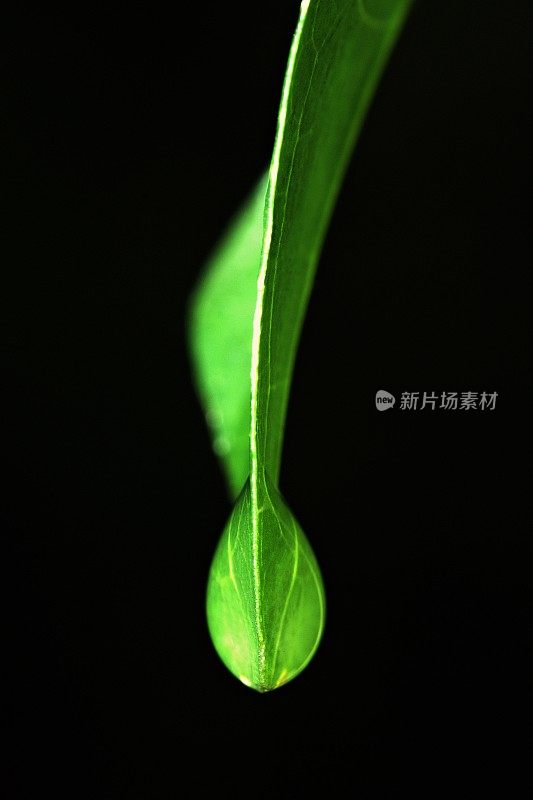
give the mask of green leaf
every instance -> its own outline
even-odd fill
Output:
[[[234,508],[216,551],[208,581],[207,610],[209,629],[217,651],[228,668],[247,685],[263,691],[282,685],[300,672],[313,655],[322,634],[325,611],[325,601],[320,573],[315,557],[303,532],[267,475],[259,486],[260,509],[254,509],[248,481]],[[254,517],[260,518],[260,538],[254,528]]]
[[[190,323],[192,360],[195,372],[195,380],[211,431],[214,450],[221,459],[231,495],[236,498],[249,475],[250,405],[250,378],[253,316],[257,298],[257,277],[260,265],[263,234],[263,220],[267,180],[266,174],[260,181],[252,195],[229,228],[225,236],[208,263],[204,276],[192,298]]]
[[[288,62],[266,195],[261,257],[253,246],[258,240],[261,186],[215,256],[194,304],[191,335],[200,393],[213,424],[228,481],[234,496],[244,485],[216,552],[208,583],[207,617],[211,635],[222,660],[241,681],[263,692],[276,687],[296,676],[312,658],[323,631],[325,600],[319,569],[305,536],[281,496],[278,486],[285,419],[296,349],[322,243],[349,156],[380,75],[410,5],[410,0],[304,0]]]

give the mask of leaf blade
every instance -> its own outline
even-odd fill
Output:
[[[251,430],[252,488],[254,479],[254,464],[263,463],[275,484],[278,480],[289,390],[300,331],[326,229],[348,160],[383,68],[410,4],[410,0],[381,0],[372,4],[348,0],[332,3],[327,0],[303,3],[285,80],[266,200],[265,227],[252,348],[252,426]],[[379,17],[372,16],[366,8],[370,6]]]
[[[209,631],[217,652],[230,671],[246,685],[262,693],[277,688],[295,677],[310,661],[320,642],[325,623],[325,597],[319,567],[306,536],[274,486],[270,484],[262,486],[261,513],[264,517],[263,532],[258,558],[259,571],[268,579],[268,590],[258,597],[250,564],[249,552],[253,545],[252,507],[250,486],[248,481],[231,514],[218,545],[209,574],[206,607]]]
[[[247,387],[251,404],[236,415],[249,426],[249,478],[240,495],[215,554],[208,583],[207,618],[214,645],[227,667],[248,686],[267,692],[294,678],[307,665],[320,643],[325,621],[325,594],[318,564],[305,535],[279,492],[278,484],[286,411],[298,339],[325,232],[346,165],[367,108],[411,0],[304,0],[291,50],[284,85],[266,197],[262,251],[259,265],[247,254],[248,278],[257,276],[257,299],[251,323],[249,301],[239,329],[251,331],[251,367]],[[241,459],[239,481],[232,480],[235,495],[245,470]],[[243,383],[244,370],[240,369],[234,379]],[[224,463],[231,483],[231,464]]]
[[[256,304],[256,289],[263,235],[263,219],[267,179],[266,174],[261,179],[230,225],[225,235],[209,260],[201,280],[190,301],[188,327],[190,352],[195,384],[210,430],[214,449],[221,462],[230,494],[233,498],[237,497],[249,475],[250,387],[250,371],[253,315]]]

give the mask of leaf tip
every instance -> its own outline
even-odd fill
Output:
[[[215,553],[208,581],[206,610],[209,629],[214,646],[225,665],[244,685],[263,693],[279,688],[293,679],[305,668],[314,655],[321,639],[325,618],[325,595],[318,565],[304,533],[277,491],[271,484],[264,483],[259,506],[255,509],[251,500],[250,485],[248,481],[232,512]],[[255,544],[255,537],[259,528],[259,548]]]

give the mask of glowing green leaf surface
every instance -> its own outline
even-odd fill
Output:
[[[319,642],[324,623],[325,601],[319,569],[306,537],[266,473],[258,486],[259,508],[254,510],[248,481],[233,510],[215,554],[208,583],[207,610],[210,631],[215,647],[230,670],[246,684],[263,691],[282,685],[296,675],[311,658]],[[256,537],[253,519],[258,514],[260,521],[260,539]]]
[[[214,258],[193,303],[191,338],[199,390],[214,431],[216,449],[222,457],[228,482],[234,496],[242,489],[216,552],[208,583],[207,614],[212,639],[225,665],[245,683],[263,692],[278,687],[298,674],[310,661],[323,631],[325,603],[319,568],[305,536],[281,496],[278,486],[286,411],[297,343],[323,239],[346,165],[375,87],[411,1],[405,0],[304,0],[288,63],[279,114],[277,134],[268,179],[262,232],[261,185]]]
[[[263,220],[267,180],[265,175],[232,224],[208,264],[203,278],[195,294],[191,308],[191,347],[196,383],[211,431],[214,450],[221,459],[232,496],[238,495],[249,475],[250,403],[250,374],[252,339],[252,325],[257,293],[257,276],[259,271],[263,233]]]

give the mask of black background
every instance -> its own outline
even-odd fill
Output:
[[[288,420],[281,487],[312,542],[327,582],[328,623],[321,649],[305,672],[282,690],[260,696],[240,685],[219,662],[205,630],[204,591],[210,559],[230,508],[191,382],[184,329],[186,299],[216,239],[269,160],[285,64],[299,3],[273,2],[266,7],[203,3],[184,10],[148,7],[33,14],[10,20],[2,60],[3,183],[8,201],[5,276],[14,279],[3,314],[6,331],[2,373],[6,404],[2,518],[4,562],[13,581],[4,608],[14,631],[6,650],[13,677],[5,683],[10,744],[6,797],[35,797],[44,790],[76,798],[169,798],[207,788],[234,796],[301,797],[309,785],[340,797],[342,783],[365,797],[406,788],[431,797],[442,784],[479,789],[480,781],[511,780],[526,763],[529,684],[531,525],[526,432],[530,399],[530,294],[527,290],[528,221],[524,203],[531,138],[529,85],[532,14],[529,4],[452,0],[417,4],[373,102],[329,230],[302,338]],[[495,411],[376,411],[373,396],[380,387],[392,391],[498,391]]]

